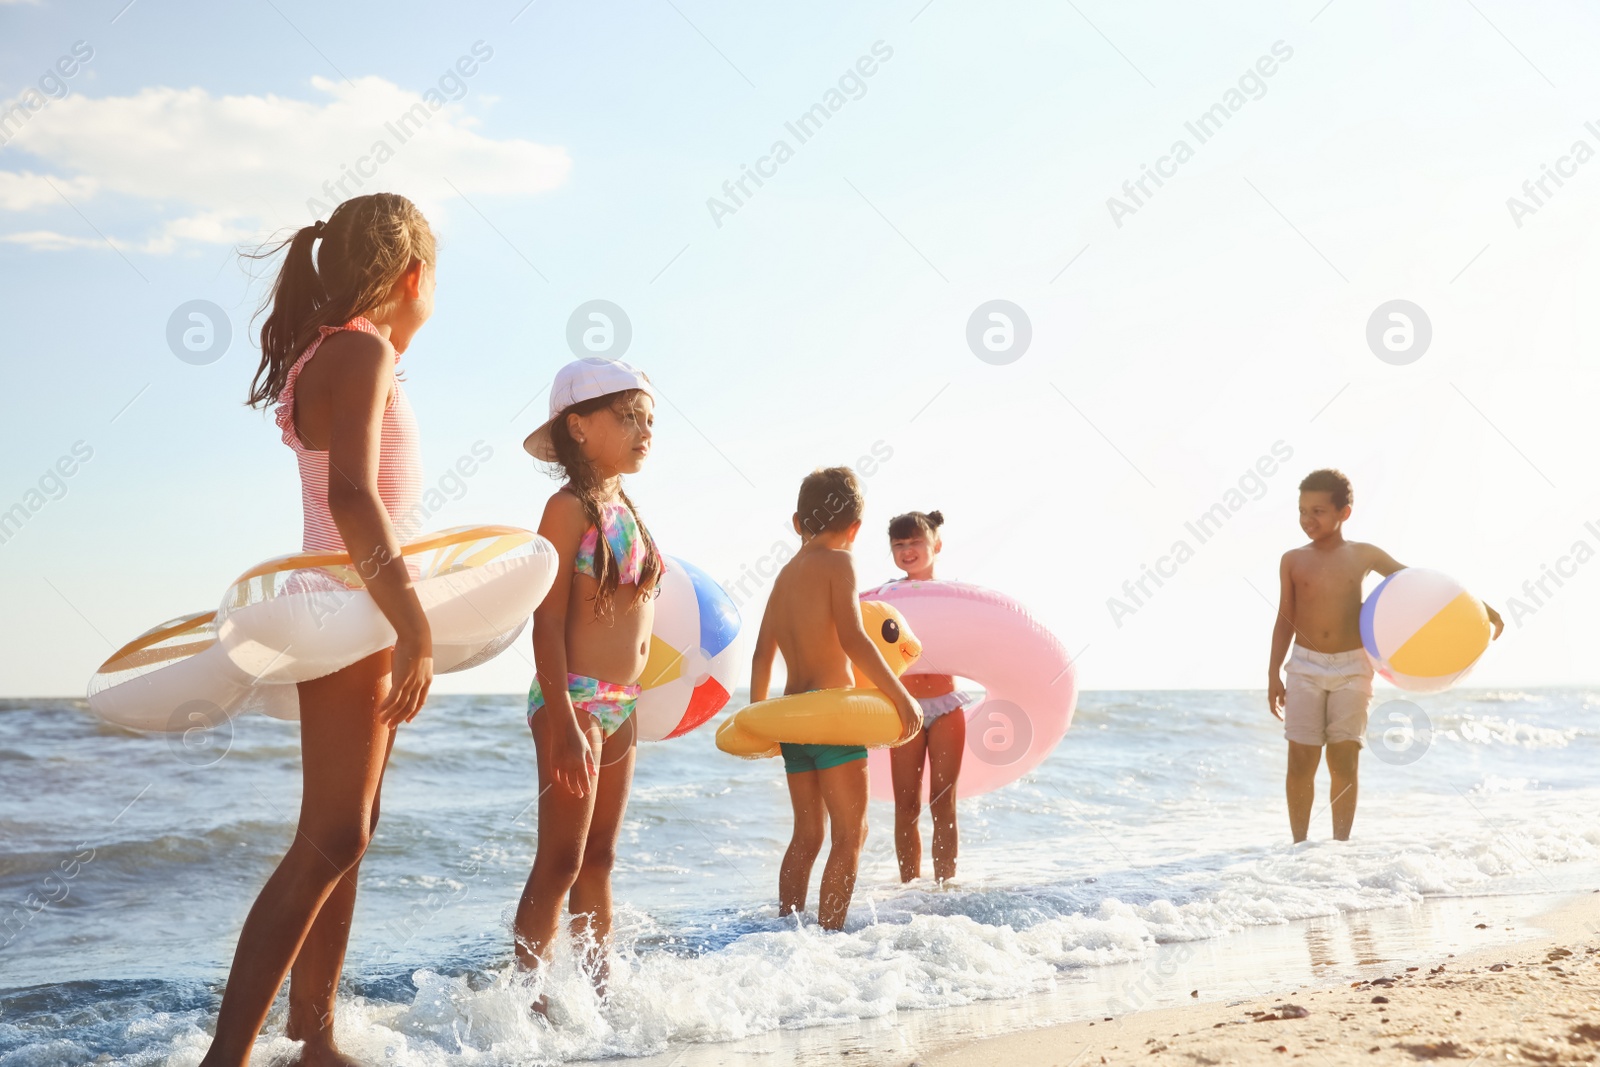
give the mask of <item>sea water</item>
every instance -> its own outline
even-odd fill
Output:
[[[719,1043],[802,1029],[813,1045],[838,1024],[935,1018],[939,1008],[1037,1002],[1037,994],[1078,987],[1099,989],[1094,1008],[1143,1006],[1117,975],[1210,951],[1232,939],[1307,919],[1341,924],[1388,910],[1592,888],[1600,866],[1598,694],[1572,689],[1419,696],[1403,721],[1376,707],[1375,745],[1364,756],[1354,840],[1331,842],[1324,771],[1308,844],[1290,844],[1283,797],[1284,741],[1261,692],[1088,692],[1071,732],[1039,770],[1004,790],[960,801],[961,866],[954,886],[898,883],[890,806],[876,803],[847,931],[836,935],[776,914],[776,881],[791,811],[778,760],[740,762],[714,750],[711,728],[641,749],[614,877],[617,917],[609,996],[597,1000],[566,943],[537,990],[511,968],[510,917],[533,858],[537,784],[519,698],[438,696],[400,733],[383,790],[382,821],[364,864],[338,1022],[342,1046],[370,1063],[498,1065],[685,1054]],[[291,838],[300,790],[298,726],[249,715],[212,734],[137,736],[98,723],[78,700],[7,700],[0,712],[0,1066],[198,1063],[244,914]],[[281,996],[256,1054],[259,1064],[287,1055]],[[550,995],[549,1023],[526,1011],[535,993]]]

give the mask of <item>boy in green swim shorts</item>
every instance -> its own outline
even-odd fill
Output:
[[[775,653],[782,653],[787,674],[785,695],[853,686],[852,663],[895,704],[909,738],[921,725],[920,710],[867,634],[862,623],[851,549],[861,525],[864,501],[859,480],[848,467],[816,469],[802,481],[793,525],[802,542],[797,554],[778,572],[763,617],[753,656],[750,702],[767,699]],[[782,748],[794,815],[794,832],[780,871],[780,916],[803,911],[812,868],[822,846],[825,824],[831,824],[831,847],[821,878],[818,918],[823,929],[843,928],[865,838],[868,789],[866,750],[863,746],[785,744]]]

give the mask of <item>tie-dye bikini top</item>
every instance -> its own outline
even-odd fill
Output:
[[[604,502],[599,505],[601,513],[601,525],[617,565],[620,585],[636,584],[640,579],[648,549],[634,514],[626,504],[619,502]],[[599,579],[596,557],[600,530],[591,525],[581,540],[575,562],[575,572]],[[661,565],[661,574],[665,575],[666,567],[664,559]]]

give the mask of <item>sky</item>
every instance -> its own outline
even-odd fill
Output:
[[[1593,400],[1600,378],[1586,312],[1600,277],[1592,236],[1600,210],[1600,74],[1591,62],[1600,16],[1580,3],[1488,0],[972,4],[970,0],[752,5],[690,0],[386,5],[381,9],[278,0],[236,4],[0,1],[0,509],[26,513],[0,532],[0,696],[77,695],[110,651],[163,619],[210,608],[251,564],[300,547],[296,466],[269,415],[243,406],[259,356],[252,319],[277,262],[241,258],[358,192],[400,191],[422,206],[439,238],[437,309],[401,363],[422,436],[425,478],[450,498],[429,525],[535,524],[554,483],[520,452],[583,304],[609,300],[628,320],[627,358],[661,387],[655,451],[628,488],[666,551],[732,581],[786,543],[799,479],[813,467],[874,457],[857,565],[864,587],[895,576],[883,528],[900,511],[940,508],[947,518],[939,575],[993,587],[1020,599],[1074,651],[1084,688],[1264,688],[1280,553],[1298,544],[1297,481],[1317,466],[1340,466],[1356,486],[1349,536],[1453,575],[1501,610],[1509,629],[1473,677],[1492,687],[1597,683],[1600,505],[1591,474]],[[525,691],[532,657],[521,647],[476,670],[437,679],[437,692]],[[1130,611],[1125,588],[1187,537],[1194,552]],[[1201,545],[1185,526],[1221,502],[1229,519]],[[752,633],[765,592],[748,584],[740,608]],[[491,457],[460,483],[449,472],[477,448]]]

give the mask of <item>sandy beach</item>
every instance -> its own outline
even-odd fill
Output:
[[[1196,1003],[980,1039],[929,1052],[913,1061],[925,1067],[972,1067],[1004,1063],[1013,1067],[1059,1067],[1121,1063],[1225,1065],[1278,1063],[1306,1057],[1331,1065],[1439,1060],[1553,1064],[1600,1061],[1600,891],[1570,900],[1537,919],[1528,939],[1473,952],[1424,958],[1386,967],[1379,976],[1333,986],[1308,985],[1252,998],[1207,1002],[1196,989]]]

